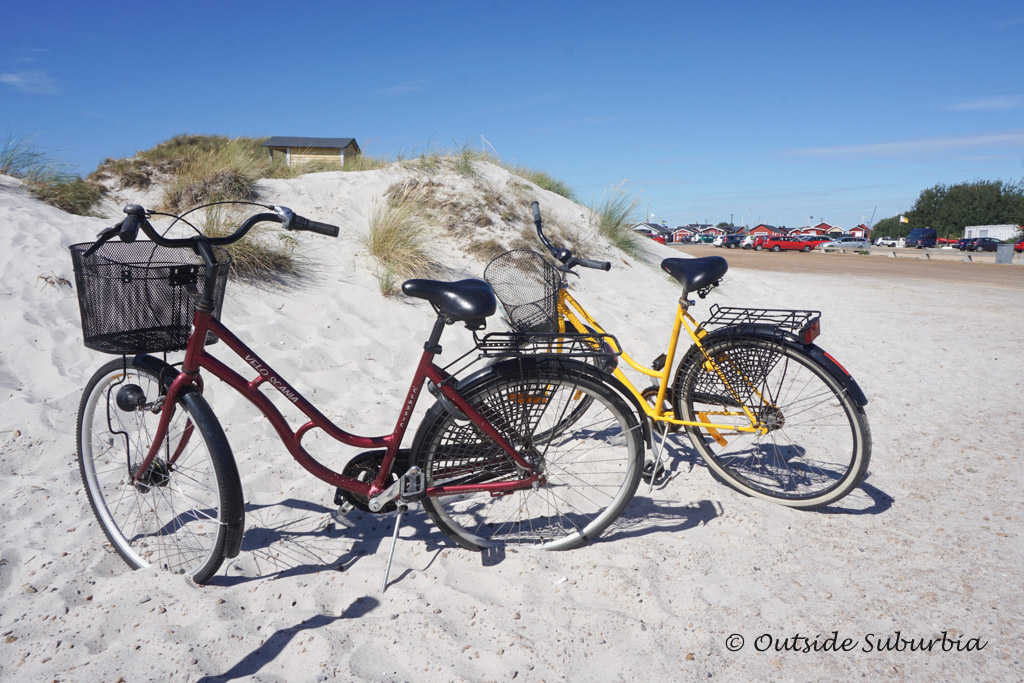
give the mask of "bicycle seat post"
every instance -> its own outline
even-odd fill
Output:
[[[439,312],[431,332],[430,336],[424,346],[424,350],[436,355],[442,353],[442,348],[439,343],[440,338],[447,322],[445,315]]]

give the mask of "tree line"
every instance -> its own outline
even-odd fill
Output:
[[[1024,179],[1014,182],[980,180],[950,185],[939,184],[922,191],[911,209],[903,215],[908,219],[908,223],[900,223],[898,215],[880,220],[872,228],[873,234],[897,237],[906,236],[911,229],[918,227],[930,227],[935,229],[940,237],[958,238],[963,236],[964,227],[972,225],[994,225],[1005,224],[1024,225]]]

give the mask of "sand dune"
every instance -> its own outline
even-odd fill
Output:
[[[260,415],[213,379],[207,393],[224,426],[242,472],[247,514],[244,549],[206,588],[147,570],[133,573],[105,543],[78,478],[74,432],[80,392],[93,371],[110,358],[82,347],[78,307],[67,246],[91,238],[112,220],[72,216],[35,201],[12,179],[0,176],[0,224],[4,225],[0,275],[0,487],[0,679],[9,680],[389,680],[623,680],[636,678],[801,680],[847,676],[1019,679],[1022,554],[1019,449],[1022,388],[1018,357],[1024,325],[1015,291],[903,283],[896,298],[887,282],[865,278],[732,270],[708,303],[821,309],[825,318],[820,343],[852,372],[866,392],[875,448],[867,480],[853,495],[821,512],[799,512],[744,497],[713,480],[682,436],[671,441],[672,480],[648,493],[645,486],[617,524],[590,547],[562,553],[507,552],[484,557],[452,546],[419,509],[407,516],[387,593],[379,592],[393,518],[356,514],[336,521],[331,490],[292,462]],[[362,433],[389,432],[432,318],[428,306],[379,295],[371,263],[357,240],[374,201],[412,171],[394,168],[357,174],[327,173],[262,183],[265,200],[344,227],[340,240],[300,236],[312,267],[301,287],[275,291],[230,283],[223,318],[326,413]],[[579,205],[532,187],[550,220],[582,235],[596,257],[615,261],[611,273],[584,271],[573,290],[641,361],[662,352],[679,287],[655,267],[614,253],[589,227]],[[436,253],[452,278],[480,276],[484,263],[465,253],[466,237],[434,226]],[[899,631],[906,639],[981,639],[982,651],[878,652],[873,644]],[[834,631],[857,642],[852,653],[775,651],[776,642],[799,635],[823,640]],[[447,357],[469,347],[468,333],[452,328],[444,341]],[[449,191],[469,202],[475,192],[465,178],[443,177]],[[482,165],[482,182],[505,187],[510,177],[498,167]],[[341,462],[355,451],[320,444],[329,462]],[[487,229],[509,241],[519,230],[497,222]],[[675,252],[650,244],[652,262]],[[745,638],[741,651],[729,651],[731,634]]]

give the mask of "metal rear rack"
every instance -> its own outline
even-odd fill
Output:
[[[707,332],[724,329],[731,330],[738,334],[743,334],[755,330],[762,335],[769,331],[776,340],[786,338],[795,338],[806,345],[819,336],[821,329],[821,312],[816,310],[766,309],[756,308],[723,307],[716,304],[710,308],[710,317],[699,325],[698,329]]]
[[[554,356],[580,358],[606,358],[618,356],[621,352],[614,349],[621,349],[614,335],[591,333],[584,334],[572,333],[541,333],[525,334],[513,332],[493,332],[480,337],[475,335],[476,347],[484,357]]]

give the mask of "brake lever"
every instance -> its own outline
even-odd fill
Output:
[[[282,218],[282,227],[286,230],[292,230],[291,224],[295,217],[295,213],[290,208],[282,206],[270,206],[270,208]]]
[[[115,225],[107,228],[98,233],[96,241],[83,253],[83,258],[91,255],[104,243],[118,234],[122,226],[123,220]]]

